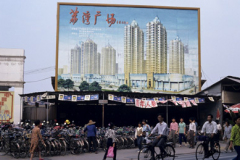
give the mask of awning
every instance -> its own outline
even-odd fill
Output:
[[[239,113],[240,107],[240,103],[235,105],[234,105],[223,111],[227,112],[225,113],[230,113],[230,109],[233,113]]]

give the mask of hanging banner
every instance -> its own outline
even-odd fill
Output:
[[[64,94],[59,94],[59,96],[58,100],[62,100],[60,101],[64,100]]]
[[[71,95],[64,95],[64,100],[67,101],[71,101],[72,97]]]
[[[121,97],[122,103],[126,103],[126,98],[127,97],[123,96]]]
[[[129,103],[134,103],[134,99],[132,98],[127,97],[126,102]]]
[[[178,101],[176,102],[182,106],[182,108],[186,108],[186,103],[183,101]]]
[[[194,98],[195,102],[198,103],[199,103],[199,98],[195,97],[197,98]]]
[[[179,104],[177,102],[171,99],[169,100],[167,101],[169,101],[173,103],[173,104],[177,106]]]
[[[213,102],[214,102],[214,101],[213,97],[208,97],[209,100]]]
[[[139,99],[135,99],[135,106],[141,108],[153,108],[157,107],[157,102],[152,100],[145,100]]]
[[[163,103],[161,104],[167,103],[167,99],[166,101],[164,97],[159,97],[158,99],[158,103]]]
[[[39,95],[35,98],[37,98],[36,101],[39,102],[40,100],[40,95]]]
[[[97,94],[93,95],[91,95],[90,98],[90,100],[99,100],[99,95]]]
[[[85,95],[78,95],[77,97],[77,101],[84,101],[85,99]]]
[[[90,95],[85,95],[85,100],[88,101],[90,100]]]
[[[205,99],[203,98],[199,98],[198,101],[199,99],[199,103],[205,103]]]
[[[112,100],[113,102],[114,98],[114,95],[110,94],[108,96],[108,100]]]
[[[72,101],[75,102],[77,101],[77,95],[72,95]]]
[[[193,100],[195,99],[190,99],[190,102],[195,106],[197,106],[197,103]]]
[[[176,96],[171,96],[171,100],[176,101]]]

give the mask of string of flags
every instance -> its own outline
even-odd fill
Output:
[[[138,99],[140,98],[135,98],[135,99],[123,96],[118,96],[111,94],[108,95],[108,100],[113,101],[115,101],[125,103],[135,103],[135,106],[141,108],[153,108],[158,107],[158,103],[164,104],[168,102],[170,102],[177,106],[179,105],[183,107],[182,108],[192,107],[193,106],[197,106],[199,102],[200,103],[205,103],[205,99],[196,97],[195,98],[185,97],[181,97],[171,96],[171,99],[165,99],[165,97],[144,98]],[[208,97],[210,101],[214,101],[213,97]]]
[[[99,96],[98,94],[90,95],[71,95],[59,94],[58,100],[63,101],[73,101],[71,102],[84,101],[99,100]]]

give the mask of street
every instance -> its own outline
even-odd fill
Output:
[[[104,153],[101,149],[98,154],[92,153],[88,153],[76,155],[73,155],[69,154],[65,156],[58,156],[48,157],[44,157],[44,160],[102,160],[103,158]],[[179,160],[192,160],[196,159],[195,156],[195,149],[190,149],[186,147],[180,147],[182,148],[176,147],[178,148],[175,148],[177,157],[174,159]],[[117,153],[117,160],[137,160],[138,158],[138,153],[136,148],[132,149],[128,149],[118,150]],[[236,153],[235,151],[231,153],[221,153],[219,160],[229,160],[233,159],[236,155]],[[0,160],[14,160],[14,158],[8,155],[6,156],[0,156]],[[29,158],[25,158],[23,159],[19,158],[18,160],[26,160]],[[37,156],[36,158],[35,156],[34,160],[38,160]],[[211,158],[209,158],[205,160],[210,160],[213,158],[209,157]],[[1,155],[3,154],[1,153],[0,153]]]

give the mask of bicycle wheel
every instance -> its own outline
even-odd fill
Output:
[[[214,150],[212,156],[212,157],[214,160],[218,160],[220,156],[220,144],[219,143],[215,143],[214,146]]]
[[[204,145],[201,143],[197,146],[195,156],[196,154],[196,160],[204,160],[205,153],[204,149]]]
[[[11,146],[11,153],[13,157],[17,159],[18,158],[20,157],[20,147],[18,143],[12,143]]]
[[[39,142],[39,148],[41,152],[41,154],[43,157],[47,156],[47,150],[46,145],[45,145],[41,142]]]
[[[164,158],[163,156],[162,159],[167,160],[174,160],[175,158],[175,150],[172,145],[166,144],[165,146],[165,150],[167,154]]]
[[[67,146],[65,140],[61,139],[60,141],[61,145],[61,155],[66,155],[67,150]]]
[[[149,160],[151,157],[151,152],[148,148],[144,148],[141,150],[142,151],[138,153],[138,160]]]

